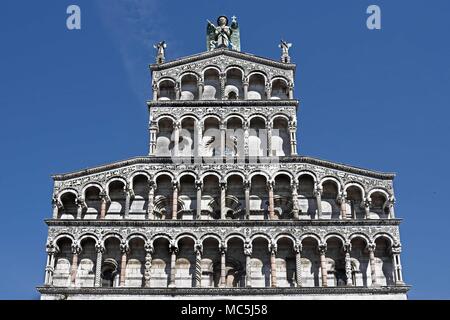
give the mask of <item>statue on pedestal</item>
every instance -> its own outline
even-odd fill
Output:
[[[234,50],[240,51],[240,44],[239,27],[235,16],[232,17],[232,21],[231,26],[228,26],[228,18],[225,16],[220,16],[217,20],[217,26],[208,20],[207,29],[207,50],[211,51],[217,48],[230,48]]]

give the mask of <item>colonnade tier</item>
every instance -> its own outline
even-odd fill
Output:
[[[247,175],[237,172],[231,172],[224,177],[217,172],[209,172],[199,176],[190,170],[175,176],[169,172],[160,172],[153,176],[144,172],[137,172],[128,178],[115,176],[104,184],[88,183],[79,189],[67,188],[56,193],[53,198],[53,219],[148,219],[152,220],[167,219],[198,220],[233,219],[267,220],[288,219],[338,219],[342,220],[357,219],[388,219],[395,218],[394,208],[395,198],[388,190],[376,187],[366,190],[363,185],[355,182],[343,183],[335,177],[325,177],[319,181],[311,172],[301,172],[294,176],[288,172],[280,171],[273,175],[269,175],[264,172],[257,172]]]
[[[190,71],[183,73],[176,78],[165,76],[159,78],[152,83],[153,95],[153,101],[188,100],[282,100],[293,99],[293,80],[281,75],[276,75],[269,78],[264,71],[254,70],[247,74],[240,67],[230,66],[224,72],[214,65],[205,69],[200,73]]]
[[[339,235],[329,235],[323,241],[312,235],[305,235],[298,239],[290,235],[281,235],[275,239],[262,235],[256,235],[250,239],[240,235],[233,235],[223,241],[213,235],[206,235],[200,240],[186,234],[175,239],[160,234],[149,240],[137,234],[124,241],[120,236],[111,234],[106,236],[101,240],[88,236],[76,241],[69,235],[60,236],[46,246],[48,255],[45,282],[47,286],[68,287],[260,287],[297,287],[360,286],[367,287],[403,285],[400,259],[401,245],[394,243],[389,235],[381,234],[371,239],[356,235],[347,240]]]

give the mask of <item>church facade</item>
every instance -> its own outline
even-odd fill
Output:
[[[48,221],[47,259],[44,284],[38,288],[42,299],[371,299],[405,299],[409,287],[402,281],[400,223],[394,212],[393,174],[373,171],[298,155],[296,136],[299,101],[294,98],[294,75],[296,66],[289,59],[290,44],[282,40],[280,61],[240,52],[239,26],[234,16],[229,27],[227,17],[218,17],[217,26],[208,21],[205,52],[171,61],[165,61],[166,42],[157,43],[156,63],[151,65],[153,97],[148,103],[149,117],[149,154],[81,171],[54,176],[53,215]]]

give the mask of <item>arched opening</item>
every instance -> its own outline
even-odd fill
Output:
[[[227,245],[226,260],[226,272],[225,287],[245,287],[245,257],[243,249],[243,241],[238,238],[233,238],[228,241]]]
[[[375,258],[375,273],[377,278],[376,280],[377,284],[384,286],[391,285],[395,285],[394,276],[394,270],[392,260],[392,256],[390,251],[391,247],[389,240],[383,237],[376,238],[375,244],[376,246],[374,254]]]
[[[76,198],[77,198],[75,194],[71,192],[65,192],[65,193],[61,195],[60,199],[62,204],[62,208],[59,211],[59,219],[75,219],[77,215],[77,207]]]
[[[175,100],[176,98],[175,87],[175,83],[172,81],[168,80],[164,80],[159,83],[159,88],[158,100],[160,101]]]
[[[263,100],[267,99],[266,93],[265,90],[265,79],[263,75],[257,73],[253,74],[249,77],[248,99],[251,100]]]
[[[208,238],[203,241],[203,251],[201,263],[202,276],[201,279],[201,287],[219,287],[220,277],[220,265],[219,242],[216,238]]]
[[[83,216],[83,219],[98,219],[101,208],[100,189],[96,186],[89,186],[85,191],[85,200],[87,208],[86,209]]]
[[[244,133],[242,121],[239,117],[231,117],[226,121],[227,127],[226,141],[225,148],[225,155],[230,157],[239,156],[243,156],[245,151],[244,142]]]
[[[265,120],[259,117],[255,117],[250,120],[250,126],[248,142],[249,156],[252,157],[262,157],[267,155],[267,133]]]
[[[385,195],[381,192],[373,192],[370,197],[371,201],[371,205],[369,217],[367,218],[374,219],[387,219],[389,216],[389,209],[386,205],[387,199]]]
[[[72,240],[68,238],[64,237],[59,239],[56,243],[58,250],[55,255],[55,264],[52,284],[56,287],[70,287],[70,274],[72,258],[72,249],[71,251]]]
[[[206,175],[203,180],[202,201],[201,213],[202,215],[201,219],[207,220],[218,219],[220,218],[220,195],[221,193],[219,183],[219,178],[214,175]]]
[[[364,208],[362,208],[362,201],[363,197],[362,192],[360,188],[356,186],[351,186],[346,189],[347,195],[347,208],[346,212],[351,214],[351,218],[356,219],[363,219],[365,214],[364,212]]]
[[[328,180],[322,183],[322,189],[321,201],[322,209],[322,219],[339,219],[340,215],[340,208],[337,202],[338,194],[338,186],[336,182],[332,180]]]
[[[367,287],[370,280],[369,264],[369,256],[367,250],[367,241],[360,237],[356,237],[351,240],[351,250],[350,254],[352,265],[351,263],[352,271],[352,284],[355,286],[362,286]]]
[[[196,195],[195,178],[190,175],[185,175],[180,178],[180,187],[178,199],[179,204],[178,209],[179,210],[177,215],[179,219],[189,220],[193,220],[194,215],[195,213],[195,209],[197,205],[196,200]]]
[[[213,117],[209,117],[204,120],[204,128],[202,142],[203,151],[202,149],[202,155],[211,157],[220,155],[221,140],[220,127],[220,122],[217,118]]]
[[[304,287],[319,287],[320,271],[320,259],[318,249],[318,245],[316,240],[312,238],[305,238],[302,242],[302,257],[301,259],[302,283]]]
[[[233,175],[228,177],[227,181],[226,198],[226,219],[245,219],[245,193],[244,189],[243,180],[241,176],[237,175]]]
[[[108,192],[111,202],[107,211],[106,215],[106,219],[122,219],[125,213],[126,197],[125,186],[124,182],[119,180],[115,180],[110,183],[108,188]]]
[[[234,100],[242,98],[243,94],[243,84],[242,80],[243,76],[241,70],[236,68],[230,68],[226,73],[225,98],[229,100]]]
[[[304,174],[299,177],[298,183],[298,192],[300,213],[299,214],[300,219],[314,219],[316,216],[317,206],[317,202],[314,193],[314,185],[315,183],[313,177],[307,174]]]
[[[163,118],[158,121],[158,130],[156,138],[156,151],[155,156],[171,156],[174,144],[172,140],[173,127],[174,125],[173,120],[169,118]]]
[[[203,91],[202,100],[217,100],[221,99],[221,91],[219,75],[219,71],[213,68],[209,68],[211,69],[207,69],[204,73],[204,87]]]
[[[185,74],[181,79],[181,89],[180,100],[197,100],[198,98],[198,81],[196,76],[192,74]]]
[[[144,175],[138,175],[133,178],[133,190],[134,196],[131,202],[130,213],[130,217],[133,219],[145,219],[147,211],[148,205],[149,184],[148,177]]]
[[[142,287],[144,284],[144,279],[145,259],[144,240],[138,237],[130,240],[129,243],[129,251],[127,257],[126,274],[125,287]]]
[[[75,282],[75,286],[80,287],[94,287],[95,279],[96,250],[95,247],[96,241],[91,238],[85,238],[79,243],[82,249],[79,255],[78,260],[78,264]]]
[[[274,194],[274,210],[276,215],[280,219],[292,219],[292,214],[293,204],[292,197],[291,182],[290,177],[284,174],[280,174],[275,177]]]
[[[271,287],[271,269],[269,248],[269,244],[267,239],[259,237],[252,241],[251,271],[251,281],[252,287]]]
[[[289,91],[288,86],[285,80],[281,79],[277,79],[272,82],[272,88],[271,99],[279,99],[284,100],[289,99]]]
[[[346,286],[347,280],[346,272],[345,267],[345,256],[343,250],[343,245],[341,240],[337,238],[333,237],[327,240],[327,249],[326,253],[327,269],[327,282],[328,286]]]
[[[102,268],[101,275],[101,281],[102,287],[119,287],[120,283],[120,265],[121,259],[120,240],[114,237],[110,237],[105,240],[105,251],[102,258],[103,258]]]
[[[181,128],[179,146],[179,155],[182,156],[189,157],[194,155],[194,142],[196,122],[196,119],[190,117],[186,117],[181,122]]]
[[[165,219],[170,219],[172,211],[171,204],[173,192],[172,183],[172,178],[167,175],[159,175],[156,180],[156,186],[154,200],[154,215],[156,220]]]
[[[279,239],[277,243],[276,264],[277,287],[296,287],[296,270],[295,255],[293,249],[293,244],[291,240],[283,237]]]
[[[179,240],[178,245],[179,251],[177,255],[176,264],[176,272],[175,283],[176,287],[195,287],[195,261],[194,242],[190,237],[186,237]]]
[[[265,176],[261,175],[256,175],[251,178],[250,199],[250,219],[254,219],[259,220],[268,219],[268,199],[267,180]]]
[[[169,251],[169,241],[164,238],[159,238],[154,241],[154,251],[152,260],[151,271],[150,286],[155,287],[166,288],[168,285],[171,265],[171,257]]]
[[[289,127],[287,119],[280,117],[276,117],[273,122],[272,139],[272,149],[270,154],[273,156],[287,156],[291,155],[290,136]]]

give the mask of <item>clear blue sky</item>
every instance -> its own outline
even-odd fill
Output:
[[[0,8],[0,109],[1,173],[0,299],[36,299],[38,295],[34,287],[43,283],[47,229],[43,219],[51,217],[52,173],[61,173],[146,154],[148,137],[146,100],[150,97],[150,75],[146,64],[154,62],[153,43],[164,38],[168,43],[167,56],[171,59],[204,51],[205,19],[214,20],[219,14],[236,15],[240,23],[243,51],[278,59],[280,37],[293,42],[292,59],[297,65],[295,94],[301,102],[299,118],[299,150],[301,154],[376,170],[397,172],[395,187],[397,199],[396,215],[406,220],[401,226],[402,258],[405,281],[413,286],[409,298],[450,298],[450,262],[448,232],[450,225],[448,198],[449,173],[450,61],[450,0],[418,1],[353,0],[277,1],[194,0],[190,1],[112,0],[74,0],[42,1],[2,0]],[[369,31],[366,27],[366,7],[377,3],[382,9],[382,31]],[[66,9],[69,4],[78,4],[82,11],[82,31],[66,30]]]

